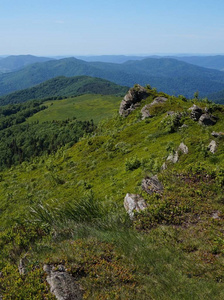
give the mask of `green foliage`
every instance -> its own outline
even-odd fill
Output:
[[[126,171],[132,171],[139,168],[141,166],[141,162],[140,161],[137,157],[138,156],[135,156],[129,159],[126,159],[125,163],[125,167]]]
[[[223,139],[218,137],[218,147],[215,155],[206,150],[212,138],[212,131],[219,132],[223,130],[223,109],[219,106],[215,106],[213,112],[219,119],[215,125],[206,129],[190,119],[188,108],[192,106],[192,102],[169,96],[167,101],[148,122],[136,119],[143,105],[148,104],[160,94],[153,94],[153,98],[144,100],[140,107],[126,118],[118,116],[103,121],[95,131],[86,135],[70,148],[63,148],[30,160],[3,170],[0,175],[0,249],[1,270],[4,270],[4,276],[0,278],[0,294],[13,298],[18,288],[18,294],[31,299],[42,293],[39,299],[45,299],[49,296],[42,270],[43,263],[64,264],[84,290],[84,299],[175,299],[198,299],[199,295],[203,299],[223,299],[223,255],[224,251],[223,234],[224,211],[223,206],[223,172],[224,166]],[[132,222],[123,206],[124,197],[128,193],[141,194],[148,206],[144,211],[136,213]],[[156,173],[164,188],[163,193],[150,195],[141,189],[142,179]],[[187,125],[183,130],[177,130],[178,126],[170,134],[170,124],[166,116],[171,109],[176,113],[182,113],[184,118],[180,121]],[[169,153],[177,150],[182,141],[189,147],[189,154],[180,154],[178,163],[166,162]],[[19,260],[25,253],[28,258],[27,268],[29,283],[16,272]],[[63,127],[61,122],[37,124],[36,131],[41,127],[43,132],[47,131],[52,132],[54,123]],[[197,105],[211,109],[213,105],[195,101]],[[165,161],[168,169],[161,171],[161,166]],[[76,120],[64,124],[66,129]],[[64,138],[58,137],[58,143]]]
[[[44,279],[44,271],[37,267],[33,267],[25,276],[20,276],[17,266],[8,264],[5,268],[3,268],[1,272],[0,283],[0,289],[1,293],[4,293],[4,300],[16,299],[21,300],[27,299],[28,300],[36,300],[45,299],[52,300],[56,298],[50,293],[46,282]]]

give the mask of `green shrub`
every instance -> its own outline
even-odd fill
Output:
[[[126,171],[132,171],[139,168],[141,165],[141,161],[135,156],[129,159],[126,159],[125,163],[125,167]]]

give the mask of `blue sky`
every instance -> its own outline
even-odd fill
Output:
[[[0,34],[1,38],[0,49],[0,55],[21,54],[46,55],[71,55],[136,54],[140,55],[151,54],[196,53],[211,54],[224,54],[224,0],[218,0],[120,0],[107,1],[99,0],[28,0],[0,0]]]

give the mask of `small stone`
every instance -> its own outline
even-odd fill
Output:
[[[162,172],[163,170],[167,169],[167,166],[165,162],[164,162],[162,166],[161,167]]]
[[[163,186],[161,182],[159,180],[156,174],[155,176],[149,177],[144,178],[142,182],[142,188],[146,193],[150,194],[155,193],[159,193],[160,195],[163,191]]]
[[[211,217],[214,219],[221,219],[219,215],[221,213],[218,211],[214,211],[216,212],[213,212]]]
[[[212,136],[217,137],[224,137],[224,132],[217,132],[213,131],[211,134]]]
[[[213,140],[212,140],[209,145],[208,148],[209,151],[213,154],[216,152],[217,148],[217,143]]]
[[[28,261],[26,257],[26,254],[24,257],[20,259],[18,268],[20,276],[21,275],[25,275],[26,273],[26,265]]]
[[[74,277],[65,271],[65,270],[64,266],[60,265],[58,267],[54,268],[50,265],[44,265],[43,267],[44,271],[48,274],[47,279],[48,284],[50,285],[50,289],[53,294],[55,295],[56,299],[61,300],[79,300],[83,299],[81,288],[79,286],[75,281]]]
[[[189,151],[187,146],[182,142],[179,146],[178,149],[178,151],[180,151],[184,154],[188,154],[188,150]]]
[[[171,161],[173,163],[177,163],[179,159],[178,151],[173,152],[175,153],[170,153],[168,157],[167,156],[167,161]]]
[[[146,202],[145,202],[144,198],[137,194],[133,194],[127,193],[124,200],[124,205],[125,209],[129,215],[132,220],[134,217],[134,211],[136,210],[138,212],[145,209],[147,206]]]

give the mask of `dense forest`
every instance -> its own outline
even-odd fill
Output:
[[[72,96],[76,96],[84,94],[120,95],[123,95],[127,92],[128,88],[124,87],[103,79],[86,76],[82,76],[68,77],[61,76],[48,80],[43,83],[31,88],[15,92],[5,96],[0,97],[0,104],[3,105],[24,102],[28,100],[35,99],[39,99],[48,98],[53,99]]]
[[[33,157],[56,152],[59,148],[66,145],[71,146],[79,140],[83,135],[91,133],[96,128],[92,121],[77,121],[76,118],[59,121],[54,121],[41,123],[37,122],[33,123],[26,123],[26,120],[34,114],[47,108],[43,103],[43,101],[30,101],[23,104],[5,106],[0,108],[0,168],[6,167],[10,167],[11,165],[20,163],[26,160],[30,160]]]

